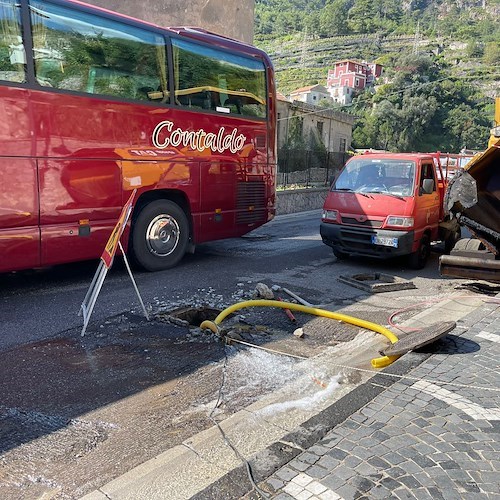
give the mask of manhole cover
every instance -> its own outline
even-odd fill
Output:
[[[395,291],[406,289],[412,289],[416,288],[413,282],[399,277],[381,273],[363,273],[359,274],[344,276],[342,275],[338,277],[338,280],[360,289],[373,293]]]
[[[410,333],[403,338],[382,351],[381,352],[382,354],[387,356],[398,355],[406,353],[432,343],[444,336],[456,327],[456,323],[452,321],[434,324],[415,332]]]

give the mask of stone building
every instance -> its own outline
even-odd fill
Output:
[[[163,26],[196,26],[248,43],[253,43],[254,21],[254,0],[233,0],[229,2],[225,0],[186,0],[182,1],[176,0],[143,0],[139,2],[135,0],[83,0],[91,4]]]
[[[278,143],[278,148],[280,148],[287,142],[289,135],[290,121],[299,118],[302,122],[302,135],[306,142],[308,137],[313,133],[321,142],[324,145],[327,152],[343,153],[351,149],[352,131],[356,116],[326,108],[322,108],[297,101],[292,102],[279,93],[277,103],[278,123],[277,127]]]

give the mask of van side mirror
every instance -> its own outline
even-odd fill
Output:
[[[434,190],[434,179],[423,179],[422,186],[421,194],[432,194],[432,193]]]

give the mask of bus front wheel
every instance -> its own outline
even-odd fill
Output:
[[[183,209],[173,202],[168,200],[156,200],[143,207],[132,226],[131,249],[133,258],[136,263],[147,271],[156,271],[171,268],[178,264],[183,257],[187,249],[189,238],[189,225],[187,217]]]

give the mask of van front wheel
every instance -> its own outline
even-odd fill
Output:
[[[416,270],[424,268],[426,264],[430,254],[430,240],[428,235],[424,234],[421,239],[418,249],[414,252],[409,255],[409,264],[411,268]]]

